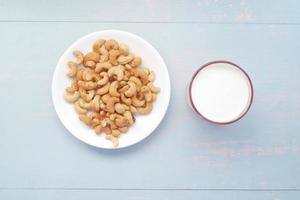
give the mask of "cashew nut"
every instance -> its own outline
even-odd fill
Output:
[[[130,106],[130,110],[133,114],[137,113],[137,109],[133,106]]]
[[[147,86],[142,86],[140,91],[143,93],[146,100],[148,102],[152,101],[152,94],[150,88]]]
[[[76,76],[77,80],[83,80],[82,73],[83,75],[83,71],[86,71],[82,68],[78,70]]]
[[[87,61],[84,63],[86,67],[93,68],[91,69],[95,68],[96,64],[96,62],[91,60]]]
[[[92,118],[84,114],[80,114],[79,117],[79,119],[85,123],[86,125],[90,126]]]
[[[71,85],[71,86],[66,88],[66,91],[70,93],[73,93],[78,90],[78,85],[76,80],[74,80]]]
[[[125,93],[125,94],[127,97],[131,97],[135,95],[137,90],[135,83],[131,81],[128,82],[129,88]]]
[[[119,141],[118,138],[115,137],[115,136],[108,134],[107,134],[105,138],[108,140],[109,140],[113,143],[114,147],[117,147],[119,145]]]
[[[78,101],[74,103],[74,107],[76,111],[80,114],[84,114],[87,113],[87,109],[85,109],[81,107],[80,106]]]
[[[94,96],[95,95],[95,91],[93,90],[91,90],[87,91],[82,88],[79,88],[79,93],[81,98],[87,102],[90,102]]]
[[[101,87],[102,88],[97,89],[96,94],[101,95],[108,93],[110,87],[110,83],[108,81],[106,84]]]
[[[100,55],[98,53],[94,52],[91,52],[87,53],[84,57],[83,62],[84,60],[84,64],[86,64],[87,61],[94,61],[95,63],[99,62],[100,58]]]
[[[128,46],[124,44],[120,44],[119,47],[120,54],[123,55],[127,56],[129,54],[129,50]]]
[[[109,98],[110,98],[112,97],[108,94],[106,94],[102,96],[101,99],[105,104],[108,102]]]
[[[142,107],[145,103],[145,99],[140,100],[140,99],[137,98],[137,95],[133,96],[132,100],[132,104],[136,107]]]
[[[123,127],[128,126],[129,121],[128,120],[128,119],[122,116],[117,116],[115,120],[115,124],[119,127]]]
[[[119,127],[121,128],[117,128],[119,129],[121,133],[127,133],[128,131],[128,127]]]
[[[99,111],[100,109],[100,100],[101,102],[100,97],[99,95],[96,95],[91,102],[91,109],[92,107],[95,111]]]
[[[118,81],[121,81],[123,78],[124,74],[122,69],[120,68],[122,67],[116,66],[115,67],[111,67],[108,71],[108,73],[107,71],[109,77],[111,77],[115,75],[116,76]]]
[[[95,41],[93,45],[93,51],[97,53],[100,53],[100,49],[101,47],[105,42],[105,40],[104,39],[100,39],[96,41]]]
[[[70,93],[66,91],[64,95],[64,98],[67,102],[72,103],[78,100],[80,96],[78,92],[76,90],[74,93]]]
[[[106,108],[109,113],[114,113],[115,112],[115,108],[114,105],[120,101],[119,98],[115,97],[112,97],[107,101]]]
[[[130,54],[126,56],[124,55],[120,55],[117,60],[120,64],[126,64],[133,60],[133,58],[134,58],[132,54]]]
[[[112,131],[112,135],[116,137],[119,137],[121,133],[120,130],[116,129],[113,129]]]
[[[83,63],[83,58],[84,56],[82,52],[78,50],[74,50],[76,51],[73,51],[73,55],[77,58],[77,61],[75,62],[78,66],[79,65]]]
[[[94,129],[96,134],[98,134],[102,132],[102,126],[100,125],[96,126]]]
[[[101,72],[100,75],[100,80],[97,81],[97,85],[101,86],[106,84],[108,82],[109,78],[107,72]]]
[[[106,46],[104,47],[108,50],[114,49],[118,49],[119,47],[118,43],[117,42],[117,41],[110,39],[111,40],[107,40],[104,45]]]
[[[90,109],[91,105],[90,101],[89,103],[88,103],[84,101],[84,100],[80,98],[78,101],[79,102],[79,106],[86,109]]]
[[[155,80],[156,76],[155,72],[154,71],[150,71],[149,76],[148,74],[148,79],[151,83],[152,82]]]
[[[74,77],[76,75],[77,71],[77,64],[71,61],[67,63],[69,64],[68,65],[70,69],[68,73],[66,74],[70,77]]]
[[[127,105],[130,106],[132,102],[131,98],[127,98],[122,92],[121,94],[121,101]]]
[[[124,115],[124,116],[128,121],[131,126],[133,124],[135,120],[131,112],[129,111],[125,111],[123,115]]]
[[[121,105],[123,104],[117,103],[115,105],[115,111],[120,114],[123,114],[125,111],[125,106]]]
[[[119,82],[117,81],[113,81],[115,82],[112,82],[109,89],[109,93],[110,95],[115,97],[119,97],[120,95],[117,90],[119,85]]]
[[[142,87],[142,83],[140,79],[134,76],[132,76],[128,79],[133,82],[134,82],[137,87],[137,89],[140,89]]]
[[[95,68],[95,72],[98,73],[103,71],[106,70],[110,69],[112,66],[109,62],[106,62],[102,63],[97,63]]]
[[[120,54],[119,50],[110,50],[109,53],[109,59],[110,63],[114,65],[118,65],[118,63],[117,58]]]
[[[152,111],[153,106],[151,102],[147,102],[145,107],[138,107],[137,109],[138,113],[143,114],[147,114]]]
[[[86,90],[90,90],[96,88],[97,86],[97,84],[95,82],[91,81],[78,81],[78,85],[84,89]]]
[[[151,92],[155,93],[159,93],[160,92],[160,88],[159,87],[155,87],[152,82],[150,82],[146,85],[150,88]]]
[[[109,57],[108,49],[107,51],[105,47],[106,46],[102,46],[100,49],[100,61],[101,63],[106,62],[108,61]]]
[[[129,87],[130,86],[126,85],[124,86],[118,90],[119,93],[123,93],[129,89]]]
[[[137,56],[138,57],[135,57],[132,61],[130,65],[133,67],[138,67],[142,62],[141,57]]]

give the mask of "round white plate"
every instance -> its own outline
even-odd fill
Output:
[[[138,36],[127,32],[115,30],[104,30],[86,35],[72,44],[64,53],[59,60],[54,73],[52,83],[52,97],[55,109],[64,126],[77,138],[82,141],[93,146],[109,149],[114,149],[126,147],[137,143],[149,136],[161,122],[167,110],[170,98],[170,80],[167,68],[162,58],[154,47],[146,41]],[[71,83],[71,79],[66,76],[68,69],[67,62],[75,59],[72,52],[77,49],[85,53],[90,52],[94,41],[101,38],[108,39],[114,39],[121,43],[127,44],[132,53],[141,56],[143,61],[142,65],[146,66],[150,69],[155,71],[156,75],[155,85],[161,87],[161,92],[158,94],[157,99],[154,104],[152,112],[144,116],[140,115],[136,115],[136,123],[129,129],[128,133],[120,135],[119,146],[115,148],[110,141],[105,139],[104,134],[96,135],[93,129],[91,129],[78,119],[78,115],[74,109],[73,105],[66,102],[63,97],[65,90]]]

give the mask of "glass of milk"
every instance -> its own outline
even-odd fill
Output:
[[[246,72],[240,67],[232,62],[224,61],[213,61],[202,66],[195,72],[189,85],[188,92],[189,102],[193,110],[200,116],[210,122],[217,124],[229,124],[237,121],[245,115],[251,106],[253,99],[253,86],[250,78]]]

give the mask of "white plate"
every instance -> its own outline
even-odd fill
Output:
[[[77,138],[82,141],[93,146],[109,149],[123,148],[137,143],[149,136],[161,122],[167,110],[170,98],[170,80],[167,68],[162,58],[154,47],[138,36],[127,32],[115,30],[106,30],[89,34],[74,42],[64,53],[59,60],[55,70],[52,82],[52,97],[55,109],[64,126]],[[135,124],[129,129],[128,133],[120,135],[119,146],[115,148],[110,141],[106,140],[103,134],[99,135],[96,135],[93,130],[88,127],[82,122],[79,120],[78,115],[74,109],[73,105],[66,102],[63,97],[66,87],[70,85],[71,81],[66,75],[68,71],[67,62],[75,59],[72,53],[75,48],[85,53],[90,52],[94,41],[101,38],[110,39],[115,39],[121,43],[124,43],[128,45],[131,52],[140,56],[143,61],[142,65],[146,66],[150,69],[156,71],[156,77],[155,84],[161,88],[161,92],[158,94],[156,102],[154,104],[152,112],[146,116],[137,115]]]

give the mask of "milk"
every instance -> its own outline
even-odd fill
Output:
[[[215,63],[201,69],[194,79],[191,86],[191,99],[196,109],[201,115],[209,120],[216,122],[222,123],[226,123],[234,120],[238,118],[246,112],[248,107],[250,104],[251,94],[252,96],[250,82],[246,75],[238,68],[230,64],[226,63]]]

